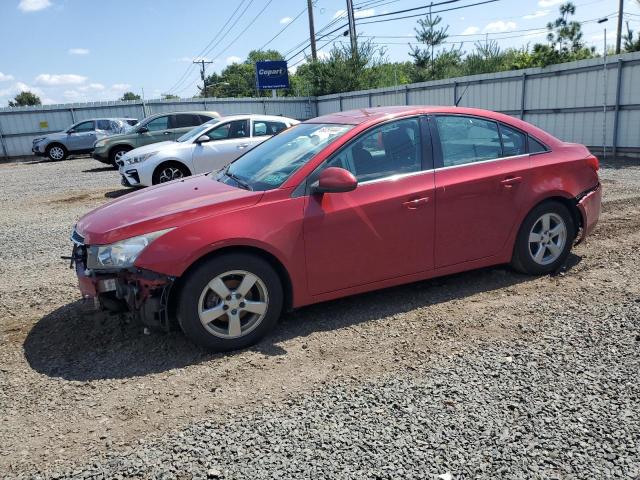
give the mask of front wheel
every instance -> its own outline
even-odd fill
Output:
[[[566,206],[556,201],[548,201],[537,206],[527,215],[521,227],[516,240],[512,262],[514,268],[524,273],[535,275],[540,275],[554,272],[566,261],[574,241],[576,233],[576,227],[572,216]]]
[[[47,156],[50,160],[55,161],[59,161],[63,160],[68,156],[68,152],[64,146],[57,144],[53,144],[48,147],[46,151]]]
[[[178,321],[185,335],[196,344],[215,351],[228,351],[242,348],[255,344],[275,325],[281,313],[283,300],[282,286],[278,275],[268,262],[257,256],[249,254],[237,253],[213,258],[204,262],[187,276],[180,292],[177,308]]]
[[[185,166],[177,162],[167,162],[158,166],[153,173],[152,182],[153,185],[164,183],[189,176],[190,172]]]

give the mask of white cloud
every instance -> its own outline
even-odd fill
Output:
[[[280,19],[279,23],[281,24],[285,24],[289,23],[293,20],[292,18],[287,16]]]
[[[511,21],[507,21],[497,20],[499,21],[492,22],[486,25],[483,30],[484,33],[500,33],[510,31],[516,29],[516,23]]]
[[[47,8],[51,6],[50,0],[20,0],[18,7],[21,11],[26,12],[32,12],[42,10]]]
[[[539,0],[538,3],[539,6],[544,8],[549,7],[560,4],[564,0]]]
[[[14,77],[11,75],[0,72],[0,81],[9,81],[13,80]]]
[[[87,79],[87,77],[79,75],[73,74],[41,74],[36,77],[35,82],[36,84],[49,86],[72,85],[76,85],[84,83]]]
[[[114,84],[111,86],[111,90],[116,91],[121,91],[123,92],[132,88],[130,84],[122,83],[117,83],[119,84]]]
[[[546,16],[550,13],[550,10],[539,10],[531,14],[525,15],[522,18],[527,20],[532,19],[540,18]]]
[[[477,33],[480,31],[479,27],[475,26],[469,26],[460,34],[465,35],[472,35]]]
[[[370,8],[372,9],[356,10],[354,14],[355,18],[364,18],[372,16],[375,14],[375,8]],[[340,9],[335,12],[333,19],[335,19],[348,16],[347,15],[346,10],[342,9]]]
[[[8,88],[0,90],[0,97],[8,97],[6,96],[12,97],[20,93],[25,91],[29,91],[34,93],[39,96],[42,96],[43,94],[42,90],[36,87],[31,86],[26,84],[22,82],[17,82]]]
[[[228,56],[226,60],[227,65],[230,65],[235,63],[239,63],[243,60],[240,57],[236,56]]]
[[[105,86],[103,84],[97,83],[91,83],[91,84],[79,87],[78,90],[87,92],[88,91],[94,91],[96,92],[105,90]]]
[[[68,53],[71,55],[88,55],[90,52],[90,50],[85,48],[72,48],[68,50]]]

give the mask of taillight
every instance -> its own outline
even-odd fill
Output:
[[[596,173],[599,169],[599,161],[597,157],[593,155],[592,155],[588,157],[587,156],[586,161],[587,165],[591,167]]]

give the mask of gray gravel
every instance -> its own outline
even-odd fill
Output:
[[[563,478],[640,478],[640,199],[640,167],[604,168],[605,208],[595,236],[576,249],[566,271],[553,277],[529,278],[500,267],[429,281],[309,307],[286,317],[276,332],[256,348],[230,355],[208,355],[188,344],[180,334],[146,336],[133,326],[90,316],[78,302],[73,277],[50,252],[66,254],[68,227],[80,213],[120,193],[114,171],[96,169],[95,162],[87,159],[51,164],[0,166],[6,185],[0,192],[3,273],[0,285],[0,473],[9,478],[383,478]],[[27,191],[20,179],[37,172],[37,179]]]

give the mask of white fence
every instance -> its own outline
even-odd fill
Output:
[[[358,108],[394,105],[453,105],[456,98],[462,97],[459,105],[490,109],[521,118],[546,130],[563,140],[581,143],[591,147],[602,148],[603,142],[616,153],[640,153],[640,52],[608,57],[605,70],[603,59],[592,59],[546,67],[456,78],[378,89],[316,97],[197,99],[138,102],[114,102],[0,109],[0,154],[9,157],[30,154],[32,138],[51,132],[59,131],[79,120],[100,117],[132,117],[140,119],[150,114],[167,111],[212,110],[225,114],[242,113],[262,113],[282,115],[303,120],[319,115]]]

